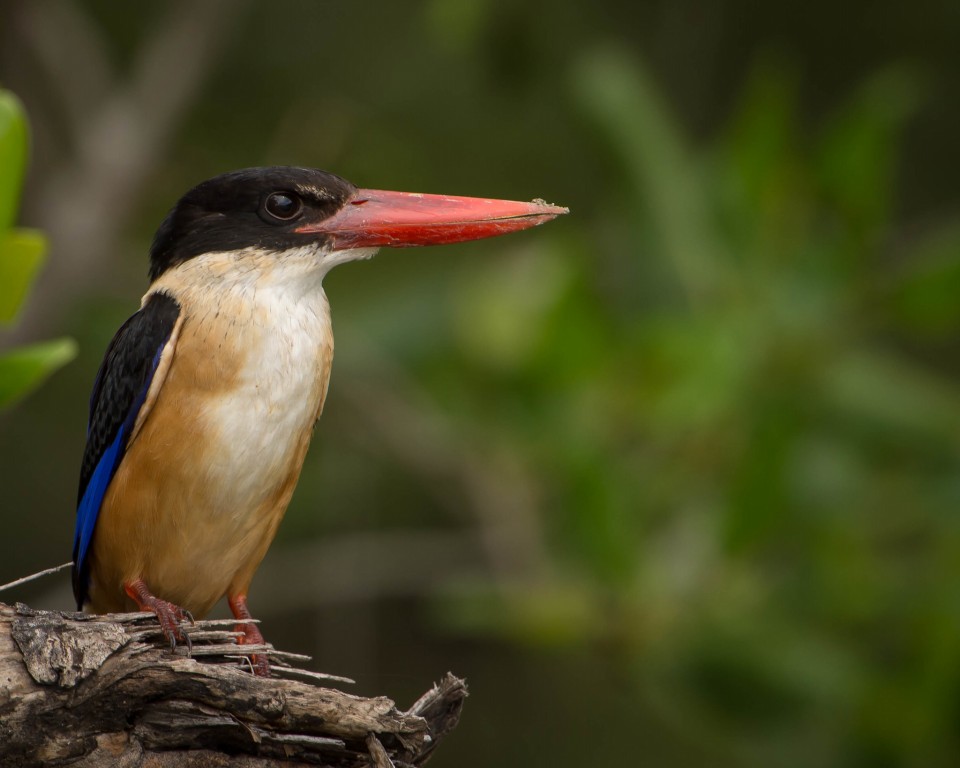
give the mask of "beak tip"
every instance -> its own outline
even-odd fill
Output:
[[[539,197],[530,202],[542,210],[538,212],[546,215],[555,216],[564,215],[569,213],[569,208],[548,203]]]

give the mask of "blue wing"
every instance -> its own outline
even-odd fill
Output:
[[[87,439],[81,469],[73,553],[73,590],[80,610],[86,600],[89,587],[89,552],[94,537],[98,515],[107,489],[123,458],[131,432],[145,401],[164,349],[169,342],[180,313],[179,304],[165,293],[151,294],[143,308],[124,323],[111,342],[97,376],[91,397]]]

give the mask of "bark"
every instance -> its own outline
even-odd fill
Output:
[[[51,765],[130,768],[204,767],[263,768],[270,766],[416,766],[425,762],[442,738],[456,726],[466,691],[465,683],[449,673],[405,712],[386,697],[364,698],[319,685],[321,681],[350,681],[292,667],[289,661],[307,658],[277,651],[270,646],[237,646],[231,621],[204,621],[185,628],[193,646],[189,652],[183,643],[171,652],[152,614],[117,614],[105,616],[41,611],[0,603],[0,766]],[[271,660],[272,678],[253,677],[244,654],[265,653]],[[287,679],[292,676],[306,677],[310,682]]]

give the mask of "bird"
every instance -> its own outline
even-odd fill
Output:
[[[150,611],[173,650],[178,641],[189,643],[183,623],[204,617],[224,596],[235,620],[240,644],[263,645],[264,639],[248,607],[249,587],[289,504],[327,394],[334,349],[331,316],[322,278],[336,265],[371,258],[380,247],[396,248],[454,243],[509,233],[539,225],[569,211],[540,200],[528,202],[363,189],[332,173],[305,167],[277,166],[234,170],[199,183],[180,198],[159,226],[149,251],[149,285],[138,310],[122,325],[109,344],[93,385],[78,491],[71,580],[78,609],[94,613]],[[255,675],[270,675],[265,655],[251,656]]]

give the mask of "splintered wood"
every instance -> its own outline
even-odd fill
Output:
[[[386,697],[362,698],[320,684],[349,683],[348,679],[300,669],[291,664],[309,657],[275,650],[271,645],[238,645],[233,621],[200,621],[185,627],[192,648],[182,645],[172,654],[152,613],[114,614],[104,616],[42,611],[0,603],[0,765],[123,766],[127,768],[190,768],[194,766],[231,766],[242,768],[309,765],[342,768],[365,766],[419,766],[428,759],[442,738],[456,726],[467,691],[464,681],[448,674],[405,712]],[[266,679],[250,675],[249,654],[268,655],[274,677]],[[285,678],[304,677],[310,682]]]

